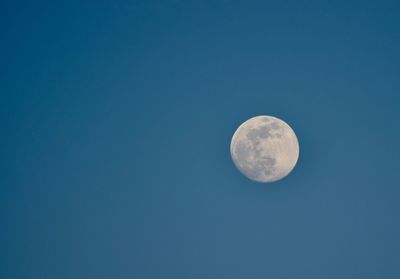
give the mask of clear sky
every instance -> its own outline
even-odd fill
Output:
[[[182,1],[2,1],[0,8],[0,151],[0,278],[15,279],[187,278],[191,279],[340,278],[400,278],[400,130],[398,122],[400,118],[400,1]],[[252,182],[238,172],[230,159],[229,144],[235,129],[246,119],[262,113],[282,118],[296,131],[300,144],[300,158],[294,171],[284,180],[266,185]]]

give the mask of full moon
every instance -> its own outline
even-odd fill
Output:
[[[288,175],[296,165],[299,155],[299,146],[297,138],[291,127],[283,121],[275,117],[269,116],[256,116],[246,121],[237,128],[232,138],[230,148],[231,156],[234,163],[241,173],[250,179],[257,182],[266,183],[273,182],[281,179]]]

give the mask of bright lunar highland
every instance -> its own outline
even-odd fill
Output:
[[[294,132],[288,124],[277,118],[270,116],[256,116],[246,121],[237,129],[232,138],[230,149],[233,161],[237,168],[248,178],[255,181],[264,183],[273,182],[281,179],[288,175],[296,165],[299,155],[299,146],[297,138]]]

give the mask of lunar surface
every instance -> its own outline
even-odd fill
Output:
[[[246,121],[237,129],[232,138],[230,149],[233,161],[237,168],[248,178],[255,181],[264,183],[273,182],[281,179],[288,175],[296,165],[299,155],[299,146],[297,138],[290,126],[280,119],[270,116],[256,116]]]

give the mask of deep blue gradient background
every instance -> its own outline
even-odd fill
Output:
[[[400,278],[400,186],[399,182],[400,148],[400,79],[400,6],[398,1],[175,1],[66,1],[62,2],[12,1],[0,5],[0,82],[1,155],[0,159],[0,279],[83,278],[307,278]],[[300,159],[293,173],[285,179],[270,185],[257,184],[245,178],[235,169],[229,154],[230,139],[237,126],[250,117],[261,114],[274,115],[288,122],[297,133],[301,147]]]

